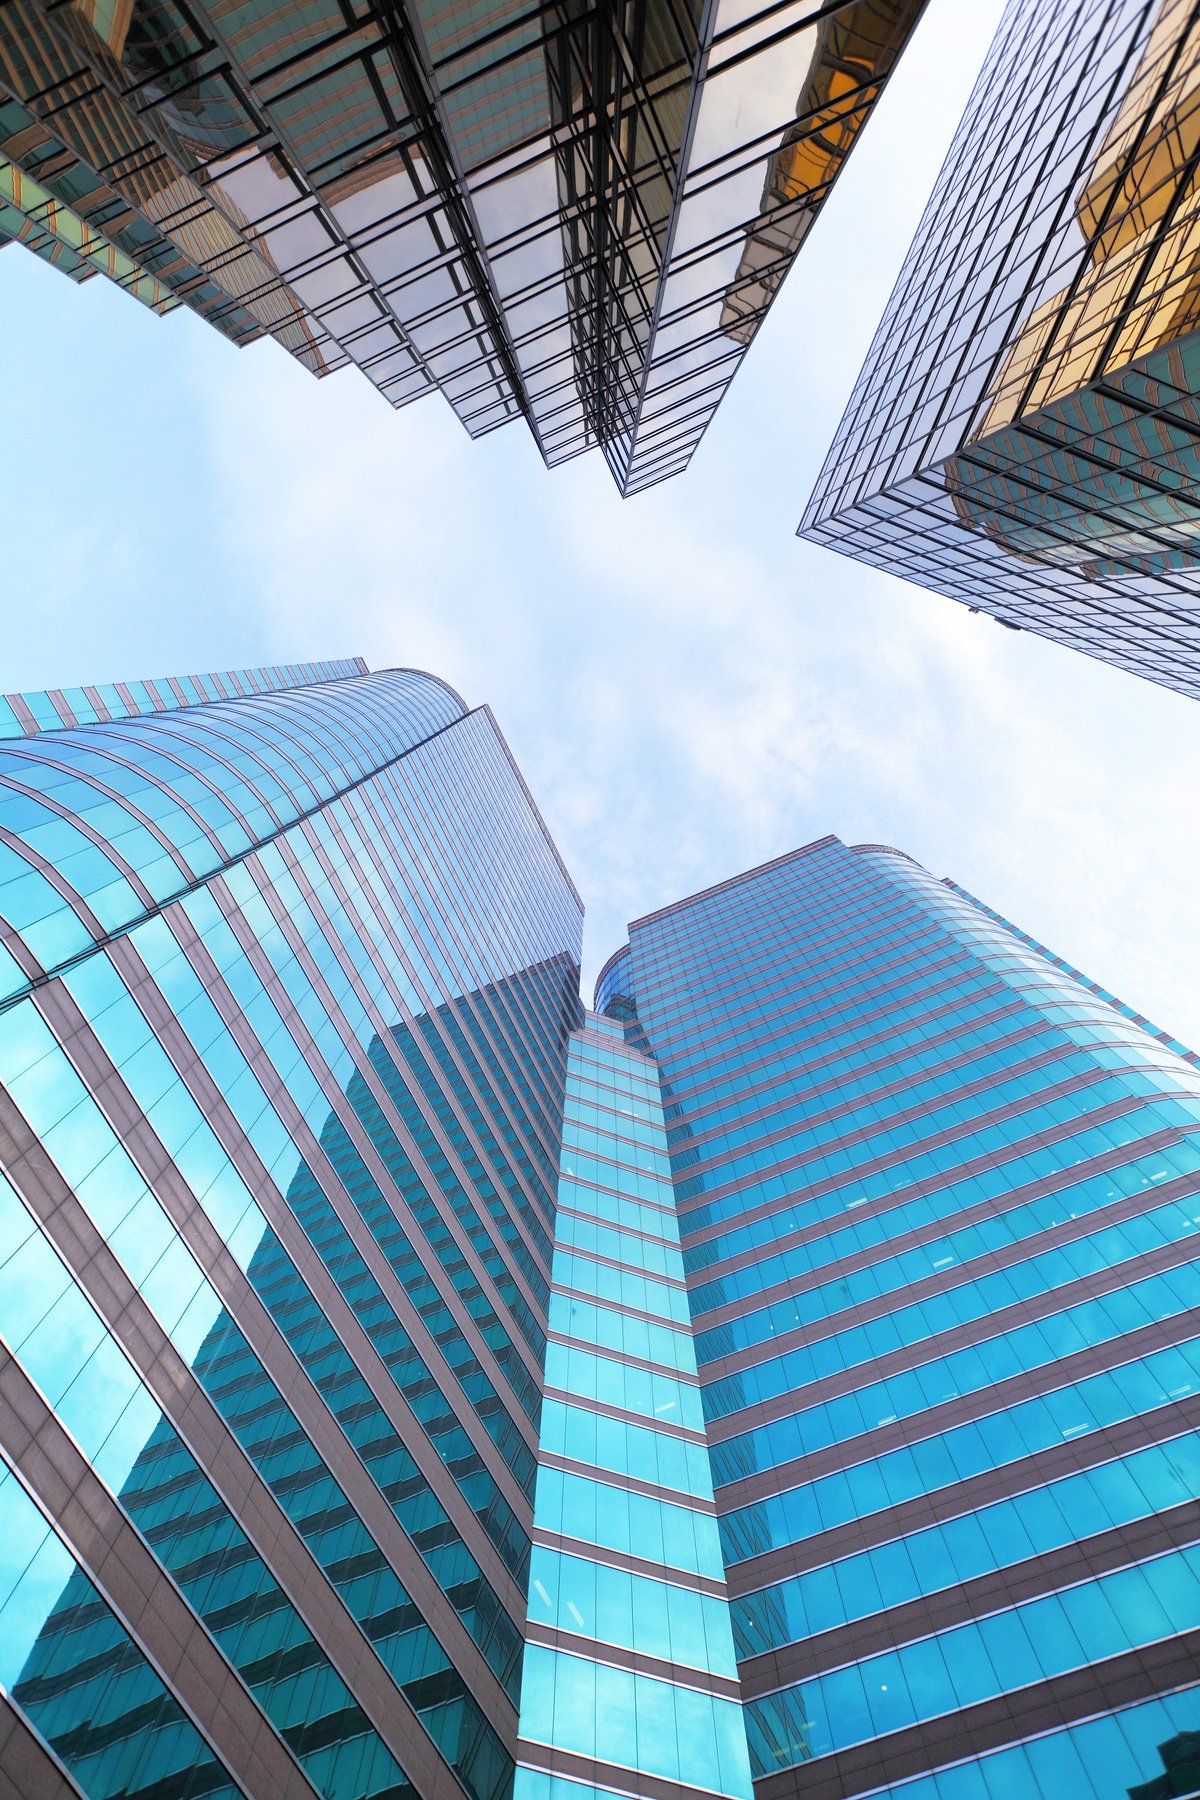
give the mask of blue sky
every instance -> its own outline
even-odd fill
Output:
[[[999,0],[935,0],[687,475],[633,501],[620,502],[598,455],[546,473],[520,424],[472,445],[436,395],[396,414],[351,370],[318,384],[271,342],[238,352],[183,309],[160,321],[99,279],[80,289],[17,248],[0,255],[0,313],[6,329],[2,690],[351,654],[436,670],[474,702],[490,701],[588,905],[587,976],[623,938],[626,919],[825,833],[893,844],[957,881],[1187,1041],[1200,1045],[1194,894],[1200,867],[1195,825],[1200,706],[805,544],[792,534],[1001,8]]]

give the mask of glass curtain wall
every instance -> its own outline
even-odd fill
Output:
[[[680,1236],[753,1773],[758,1800],[890,1793],[945,1799],[1060,1793],[1102,1800],[1173,1792],[1156,1747],[1181,1770],[1200,1724],[1200,1543],[1194,1497],[1200,1466],[1200,1260],[1200,1075],[1196,1058],[958,889],[892,850],[827,839],[642,920],[602,973],[596,1002],[653,1053],[660,1071]]]
[[[957,598],[1014,629],[1030,630],[1192,696],[1200,694],[1200,588],[1196,579],[1200,528],[1200,314],[1196,269],[1200,246],[1200,20],[1185,0],[1010,0],[805,513],[800,534]]]
[[[634,1],[451,4],[438,0],[141,0],[99,9],[88,0],[13,0],[0,11],[0,243],[19,241],[80,280],[101,269],[159,312],[188,304],[239,344],[270,333],[318,376],[356,365],[395,407],[438,389],[473,437],[522,418],[549,466],[599,445],[622,492],[632,494],[684,468],[906,42],[923,0]]]
[[[320,666],[298,685],[235,677],[232,698],[193,704],[185,682],[173,708],[27,736],[0,750],[5,997],[0,1010],[0,1389],[0,1636],[3,1712],[49,1784],[62,1768],[91,1796],[313,1793],[332,1799],[453,1793],[502,1800],[512,1781],[567,1036],[578,1020],[579,903],[492,720],[431,678],[405,671],[326,677]]]
[[[578,1800],[599,1790],[677,1796],[708,1794],[751,1800],[751,1782],[657,1075],[654,1062],[626,1043],[620,1025],[592,1014],[570,1044],[533,1540],[516,1800]]]

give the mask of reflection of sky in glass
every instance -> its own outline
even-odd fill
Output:
[[[450,1764],[477,1758],[482,1793],[504,1778],[503,1746],[418,1610],[432,1578],[502,1687],[515,1682],[521,1641],[445,1506],[376,1401],[367,1441],[364,1381],[261,1210],[253,1173],[239,1174],[238,1125],[280,1189],[284,1234],[307,1231],[345,1301],[359,1304],[369,1267],[348,1257],[350,1232],[303,1159],[291,1130],[297,1110],[341,1173],[389,1264],[382,1278],[422,1292],[419,1318],[517,1485],[532,1489],[534,1461],[512,1418],[514,1403],[536,1415],[536,1382],[514,1328],[537,1355],[537,1317],[471,1314],[511,1393],[500,1395],[443,1301],[435,1321],[421,1246],[405,1239],[383,1179],[370,1178],[339,1111],[355,1112],[406,1200],[425,1182],[412,1223],[454,1281],[459,1253],[437,1224],[438,1184],[451,1207],[470,1175],[408,1160],[406,1132],[423,1145],[429,1107],[465,1113],[517,1205],[548,1206],[555,1082],[561,1084],[562,1020],[576,1007],[579,906],[487,716],[476,714],[395,772],[387,768],[245,863],[60,972],[50,991],[6,1009],[0,1031],[0,1080],[54,1167],[71,1199],[40,1229],[41,1196],[5,1188],[0,1212],[0,1316],[22,1368],[207,1623],[204,1595],[193,1591],[180,1535],[194,1506],[228,1536],[205,1478],[85,1296],[104,1308],[105,1257],[77,1285],[58,1256],[77,1203],[323,1568],[355,1540],[390,1567],[370,1579],[327,1566],[331,1583],[370,1636],[374,1594],[383,1620],[399,1620],[377,1656],[424,1659],[410,1698]],[[244,1273],[413,1543],[415,1603],[399,1587],[397,1541],[360,1523],[363,1469],[354,1468],[349,1499],[331,1472],[342,1440],[310,1440],[225,1307],[190,1241],[190,1194]],[[464,1435],[451,1391],[447,1422],[429,1398],[430,1373],[380,1289],[365,1328],[440,1462],[519,1583],[529,1555],[519,1516],[490,1468],[464,1468]],[[39,1696],[72,1652],[76,1587],[62,1616],[50,1618],[62,1580],[19,1588],[14,1576],[10,1663],[26,1680],[19,1698],[38,1730],[50,1731]],[[193,1051],[228,1108],[219,1138],[175,1064],[190,1072]],[[340,722],[364,758],[395,700]],[[113,1729],[133,1755],[130,1692],[105,1691]],[[61,1689],[62,1713],[91,1707],[87,1680]],[[510,1037],[520,1069],[489,1071],[489,1052]],[[540,1168],[521,1169],[522,1151],[508,1130],[537,1139]],[[506,1118],[490,1117],[489,1083],[507,1085]],[[486,1264],[483,1218],[464,1228]],[[369,1087],[381,1081],[388,1099],[376,1118]],[[214,1005],[212,966],[228,992]],[[458,1061],[478,1071],[456,1086]],[[125,1128],[128,1103],[146,1122]]]
[[[163,1414],[6,1180],[0,1177],[0,1312],[9,1346],[112,1492],[119,1492]],[[73,1561],[10,1472],[0,1482],[0,1681],[12,1687],[73,1566]]]
[[[162,1414],[6,1180],[0,1177],[0,1242],[5,1248],[0,1268],[0,1315],[4,1320],[6,1341],[109,1486],[117,1492]]]

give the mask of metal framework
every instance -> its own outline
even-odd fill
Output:
[[[806,512],[800,534],[959,598],[1015,629],[1030,630],[1192,696],[1200,696],[1200,7],[1186,0],[1011,0]]]
[[[100,266],[161,312],[185,301],[238,343],[270,333],[319,376],[354,362],[396,407],[438,387],[473,437],[524,416],[548,466],[600,445],[622,492],[629,495],[684,469],[914,25],[924,0],[627,0],[476,0],[117,0],[0,0],[0,184],[0,239],[17,238],[82,280]]]

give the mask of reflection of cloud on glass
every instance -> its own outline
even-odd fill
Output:
[[[233,1800],[235,1791],[217,1760],[143,1654],[11,1473],[0,1481],[0,1682],[93,1800],[112,1800],[162,1784],[162,1791],[188,1791]],[[161,1535],[163,1521],[148,1517],[143,1523],[148,1536]],[[14,1584],[7,1580],[11,1568],[20,1568]],[[198,1533],[204,1534],[204,1518],[197,1517]]]
[[[347,1041],[338,1043],[342,1104],[327,1108],[319,1145],[348,1184],[347,1193],[441,1350],[448,1368],[521,1487],[532,1492],[535,1460],[405,1234],[419,1231],[452,1274],[461,1256],[444,1223],[452,1215],[480,1249],[485,1213],[531,1281],[537,1272],[511,1222],[515,1211],[548,1251],[547,1222],[553,1211],[552,1170],[497,1137],[485,1096],[512,1078],[481,1063],[480,1018],[501,1038],[520,1018],[548,1014],[565,1034],[578,1018],[578,961],[563,951],[517,967],[518,944],[498,941],[490,953],[500,978],[472,987],[465,967],[442,963],[450,998],[369,1039],[365,1074]],[[454,1668],[402,1585],[403,1560],[385,1556],[238,1325],[177,1240],[166,1243],[148,1191],[132,1203],[114,1168],[92,1199],[113,1228],[105,1234],[184,1361],[389,1668],[421,1670],[398,1683],[475,1800],[497,1800],[505,1779],[503,1758]],[[0,1266],[0,1291],[15,1280],[30,1296],[20,1358],[124,1509],[281,1730],[299,1730],[303,1692],[288,1692],[254,1638],[256,1617],[287,1612],[281,1591],[223,1499],[133,1370],[14,1192],[0,1179],[0,1243],[19,1247]],[[514,1678],[521,1642],[441,1501],[233,1168],[208,1185],[205,1208],[221,1235],[246,1236],[245,1279],[329,1407],[419,1556],[473,1635],[485,1634],[487,1660],[503,1682]],[[20,1593],[20,1656],[11,1658],[15,1698],[46,1738],[89,1755],[102,1736],[124,1777],[146,1751],[159,1702],[171,1707],[151,1670],[132,1663],[122,1631],[82,1572],[68,1565]],[[430,1404],[431,1374],[335,1212],[321,1179],[288,1139],[286,1206],[352,1307],[452,1479],[517,1581],[525,1579],[528,1538],[491,1477],[465,1449],[454,1407]],[[76,1000],[107,1029],[110,1047],[152,1125],[170,1113],[203,1167],[224,1154],[206,1124],[196,1123],[136,1019],[141,1017],[106,959],[93,958],[71,977]],[[449,1107],[480,1138],[500,1186],[461,1187],[430,1134],[429,1116]],[[536,1420],[539,1393],[502,1316],[480,1295],[470,1309],[517,1401]],[[336,1683],[320,1693],[335,1752],[353,1763],[364,1722]],[[348,1108],[385,1163],[389,1179],[368,1187],[343,1113]],[[506,796],[489,789],[461,803],[465,826],[503,817]],[[429,1155],[437,1187],[428,1186],[378,1101],[380,1084],[406,1135]],[[296,1619],[286,1653],[294,1667],[315,1667],[321,1657]],[[493,1277],[527,1340],[541,1329],[501,1273]],[[554,1097],[539,1090],[524,1103],[553,1136]],[[177,1004],[190,994],[175,969],[171,988]],[[483,877],[463,869],[465,887]]]
[[[1162,0],[1127,89],[1076,199],[1072,222],[1086,246],[1071,283],[1036,304],[1011,344],[983,405],[981,421],[964,449],[947,463],[946,478],[958,519],[1019,556],[1076,570],[1093,580],[1133,572],[1148,574],[1195,567],[1200,531],[1200,346],[1190,340],[1200,322],[1200,28],[1185,0]]]

